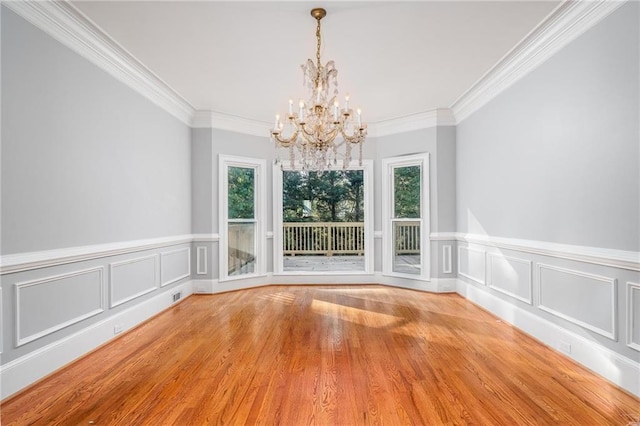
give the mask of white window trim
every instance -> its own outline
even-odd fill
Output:
[[[218,174],[219,190],[219,271],[219,281],[221,282],[266,276],[266,203],[266,160],[260,159],[219,154]],[[255,211],[254,220],[256,225],[255,246],[256,264],[254,273],[230,276],[228,274],[228,223],[235,220],[228,220],[228,167],[253,168],[255,175],[254,201]],[[243,222],[251,220],[242,220]]]
[[[283,224],[282,209],[283,205],[282,190],[282,180],[283,170],[301,170],[300,166],[293,168],[284,164],[282,166],[273,164],[273,264],[274,275],[296,275],[301,276],[334,275],[370,275],[374,273],[374,232],[373,201],[374,169],[372,160],[363,160],[361,166],[354,162],[345,170],[363,170],[364,191],[364,207],[365,223],[364,227],[365,249],[364,259],[365,263],[364,271],[323,271],[319,272],[299,271],[284,271],[283,242]],[[333,170],[343,170],[343,164],[340,160]]]
[[[381,189],[382,221],[382,275],[424,281],[431,281],[430,252],[430,201],[429,178],[429,153],[416,154],[382,159],[382,185]],[[392,172],[394,168],[399,167],[416,166],[421,166],[421,219],[421,263],[422,267],[420,275],[401,273],[393,271],[393,239],[391,222],[392,222],[393,199]]]

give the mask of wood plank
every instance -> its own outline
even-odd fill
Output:
[[[51,424],[173,424],[180,425],[203,424],[507,424],[530,425],[559,424],[626,424],[640,420],[640,400],[611,384],[455,294],[432,294],[380,286],[272,286],[214,295],[196,295],[65,368],[0,405],[2,425]]]

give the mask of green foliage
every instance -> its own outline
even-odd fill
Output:
[[[420,210],[421,170],[420,166],[394,167],[394,218],[420,218]]]
[[[250,219],[254,218],[254,193],[255,189],[254,180],[254,169],[250,168],[232,167],[228,167],[228,219]]]
[[[331,171],[322,173],[297,171],[283,171],[283,222],[359,222],[364,220],[363,170],[351,170],[349,171]],[[305,201],[310,202],[311,206],[311,212],[305,212],[304,205]]]

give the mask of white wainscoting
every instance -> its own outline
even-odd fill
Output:
[[[487,284],[492,289],[529,304],[532,304],[532,262],[527,260],[504,255],[500,253],[488,252]]]
[[[178,304],[192,294],[192,284],[190,280],[134,305],[96,323],[88,326],[77,332],[31,352],[21,357],[4,364],[0,370],[0,381],[2,385],[0,389],[0,399],[5,399],[18,391],[91,351],[110,340],[114,338],[114,324],[121,325],[123,332],[132,328],[173,305],[172,294],[181,290],[183,297]]]
[[[539,308],[556,316],[614,340],[617,340],[617,304],[616,279],[590,274],[584,272],[542,264],[538,264],[538,274]]]
[[[153,254],[147,256],[139,257],[109,264],[110,274],[110,307],[112,308],[154,291],[158,288],[159,284],[158,263],[158,254]]]
[[[627,310],[627,345],[635,350],[640,351],[640,283],[627,282],[627,299],[628,303]]]
[[[104,266],[75,271],[59,275],[45,277],[15,284],[16,347],[20,346],[57,331],[100,313],[104,311],[103,295],[104,283]]]
[[[640,397],[640,364],[605,347],[592,340],[567,330],[552,322],[487,292],[482,288],[471,285],[462,280],[457,280],[457,292],[468,299],[549,346],[561,351],[560,342],[568,343],[571,347],[571,353],[562,352],[566,356],[585,366],[615,384]]]
[[[163,287],[190,276],[190,247],[164,252],[161,253],[161,286]]]
[[[458,248],[458,274],[480,284],[485,285],[486,267],[485,252],[486,251],[470,247],[460,246]]]
[[[452,246],[450,245],[444,245],[442,248],[442,273],[444,273],[448,274],[452,273]]]
[[[196,254],[196,273],[199,275],[206,275],[208,272],[208,258],[207,256],[208,250],[206,246],[198,246]]]

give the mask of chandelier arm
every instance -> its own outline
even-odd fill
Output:
[[[298,131],[295,131],[289,138],[285,138],[281,137],[281,134],[276,134],[272,133],[272,137],[278,141],[283,147],[287,148],[291,145],[294,144],[298,137]]]
[[[345,142],[347,142],[351,144],[363,143],[366,136],[366,131],[363,129],[358,129],[358,131],[354,131],[353,135],[348,135],[345,131],[341,131],[341,134]]]

